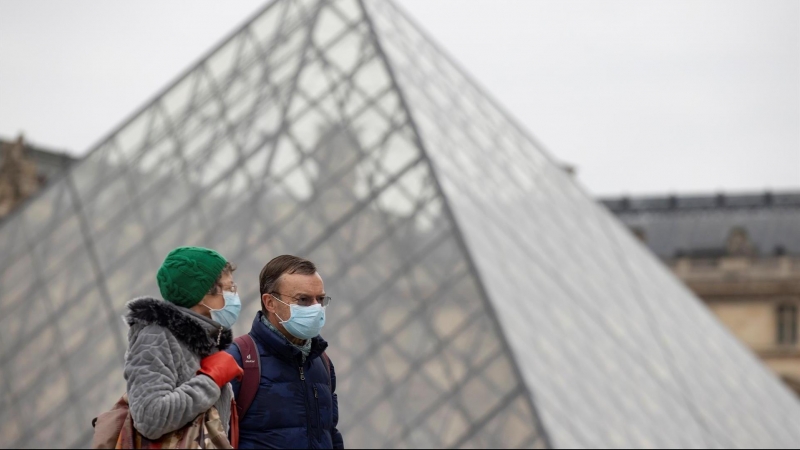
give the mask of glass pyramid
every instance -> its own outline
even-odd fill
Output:
[[[389,0],[280,0],[273,2],[107,137],[65,176],[0,225],[0,445],[4,447],[80,447],[89,444],[92,418],[112,405],[125,389],[121,371],[126,329],[120,318],[128,298],[158,292],[153,275],[165,254],[176,245],[203,245],[218,249],[239,266],[237,278],[247,305],[237,332],[243,334],[258,306],[257,272],[270,258],[288,252],[316,261],[334,298],[325,332],[339,376],[341,427],[347,447],[797,447],[800,443],[800,403],[702,307],[621,225],[576,186],[527,134]]]

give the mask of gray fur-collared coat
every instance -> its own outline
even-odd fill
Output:
[[[129,347],[126,353],[124,375],[126,380],[130,410],[136,429],[148,439],[155,440],[167,433],[180,429],[213,406],[218,408],[223,425],[228,426],[231,413],[232,390],[229,383],[221,390],[210,377],[196,374],[200,367],[200,360],[229,346],[232,341],[232,333],[217,323],[188,309],[157,299],[144,297],[128,302]]]

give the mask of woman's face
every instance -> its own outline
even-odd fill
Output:
[[[205,296],[202,302],[203,303],[210,308],[216,310],[221,309],[225,306],[225,302],[223,294],[223,291],[236,292],[236,286],[234,282],[232,273],[224,272],[220,279],[220,283],[223,288],[214,295],[209,294]]]

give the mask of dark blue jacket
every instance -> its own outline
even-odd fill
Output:
[[[337,431],[338,417],[338,401],[335,393],[336,379],[333,365],[330,366],[330,378],[321,355],[329,345],[320,336],[312,340],[311,352],[305,363],[302,363],[302,353],[284,338],[270,329],[261,321],[262,313],[258,312],[250,333],[257,345],[261,360],[261,383],[256,397],[244,417],[240,417],[240,449],[265,448],[310,448],[317,449],[344,448],[342,435]],[[242,357],[236,345],[231,345],[227,350],[242,367]],[[237,398],[241,384],[235,381],[231,383]]]

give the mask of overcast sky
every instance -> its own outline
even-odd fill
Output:
[[[737,192],[800,189],[800,2],[759,0],[675,1],[398,0],[425,29],[560,160],[578,167],[578,180],[597,195]],[[82,154],[266,2],[259,0],[135,0],[1,0],[0,5],[0,136],[10,139],[22,131],[32,143]]]

